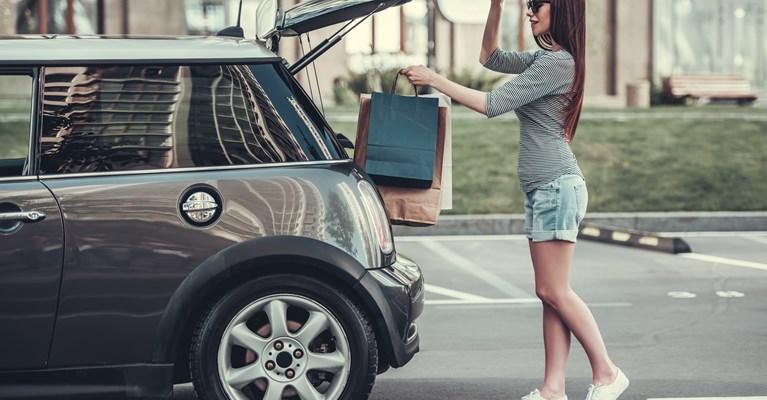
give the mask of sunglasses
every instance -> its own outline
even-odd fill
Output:
[[[548,0],[528,0],[527,3],[527,8],[531,10],[532,10],[532,12],[537,14],[544,3],[550,3],[550,1]]]

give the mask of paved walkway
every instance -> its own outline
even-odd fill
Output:
[[[641,120],[695,120],[710,121],[733,120],[767,122],[767,108],[764,113],[735,113],[721,112],[707,113],[703,111],[679,113],[669,112],[627,112],[623,111],[609,112],[583,112],[580,120],[617,121],[615,122]],[[344,122],[356,122],[358,118],[357,113],[345,112],[327,112],[326,117],[329,121]],[[453,120],[479,120],[488,118],[478,113],[461,111],[452,113]],[[0,122],[18,122],[28,120],[28,114],[0,114]],[[504,119],[516,119],[515,115],[510,113],[498,117]]]
[[[666,112],[625,112],[621,111],[613,112],[583,112],[581,116],[581,120],[615,121],[617,122],[639,120],[693,120],[710,121],[733,120],[767,122],[767,108],[765,112],[760,114],[754,113],[731,113],[723,112],[707,113],[703,111],[691,113],[691,112],[680,113]],[[357,114],[353,113],[344,113],[330,112],[325,116],[329,121],[344,122],[356,122],[358,118]],[[488,118],[478,113],[456,112],[452,114],[453,120],[479,120]],[[498,118],[507,119],[516,119],[515,115],[510,112]]]

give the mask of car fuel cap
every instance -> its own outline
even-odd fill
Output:
[[[219,204],[216,199],[211,193],[204,191],[193,191],[182,204],[181,207],[183,214],[189,222],[195,225],[209,225],[219,213]]]

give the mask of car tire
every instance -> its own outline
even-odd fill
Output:
[[[193,334],[190,352],[190,368],[195,389],[199,400],[268,400],[291,399],[356,400],[369,398],[375,379],[378,359],[375,335],[368,318],[362,308],[341,291],[321,281],[303,276],[283,274],[263,277],[251,280],[236,287],[210,306],[202,315]]]

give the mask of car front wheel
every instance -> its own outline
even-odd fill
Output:
[[[358,305],[336,288],[314,279],[298,275],[276,275],[251,280],[239,286],[212,305],[199,321],[192,340],[190,366],[195,389],[200,400],[266,400],[295,399],[308,400],[367,399],[374,383],[377,361],[377,348],[374,334],[368,318]]]

